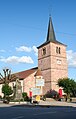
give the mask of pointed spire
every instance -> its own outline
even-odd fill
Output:
[[[49,18],[49,22],[48,29],[47,38],[45,42],[41,45],[38,47],[36,48],[40,49],[39,48],[44,46],[50,42],[63,45],[66,46],[66,45],[56,40],[55,34],[52,22],[51,15]]]
[[[50,41],[51,42],[56,41],[56,39],[54,30],[51,17],[50,15],[49,19],[49,23],[48,28],[47,38],[46,42]]]

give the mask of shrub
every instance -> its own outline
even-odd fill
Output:
[[[0,99],[2,99],[2,96],[0,94]]]
[[[29,103],[30,99],[27,95],[24,99],[24,101],[28,101]]]
[[[54,90],[51,90],[49,91],[45,94],[47,98],[52,98],[56,99],[60,97],[59,96],[58,92]]]
[[[25,92],[24,93],[23,91],[22,96],[24,99],[27,95],[27,93]]]
[[[25,101],[29,101],[30,100],[29,97],[28,97],[26,92],[24,92],[23,91],[22,96],[24,100]]]

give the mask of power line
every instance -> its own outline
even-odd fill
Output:
[[[76,34],[72,33],[70,33],[60,32],[56,31],[56,33],[64,34],[67,35],[76,36]]]
[[[46,32],[46,29],[40,28],[40,27],[28,26],[20,24],[16,24],[8,23],[7,24],[20,27],[24,28],[37,30],[44,31],[45,30]],[[69,33],[57,31],[55,31],[55,33],[59,33],[59,34],[72,36],[76,36],[76,33]]]

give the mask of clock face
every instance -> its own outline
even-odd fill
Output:
[[[59,59],[57,59],[57,64],[61,64],[61,60]]]

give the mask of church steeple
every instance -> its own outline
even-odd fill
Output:
[[[56,41],[56,39],[54,30],[51,17],[50,16],[49,21],[48,30],[46,43],[47,42],[51,41],[50,42]]]
[[[37,47],[39,50],[39,48],[44,46],[51,42],[57,44],[65,45],[66,47],[66,45],[56,40],[55,34],[53,26],[52,19],[53,18],[49,17],[49,22],[47,35],[46,41],[44,43]]]
[[[67,65],[66,50],[66,45],[65,45],[58,41],[57,40],[55,36],[55,34],[52,21],[51,17],[49,18],[48,29],[47,34],[46,41],[38,47],[37,46],[38,50],[38,68],[41,69],[42,74],[44,81],[45,82],[43,87],[42,88],[44,94],[45,94],[50,90],[56,89],[54,90],[57,91],[59,90],[59,86],[58,88],[57,83],[59,78],[64,78],[68,76]],[[39,74],[41,73],[37,74],[37,75],[41,75]]]

